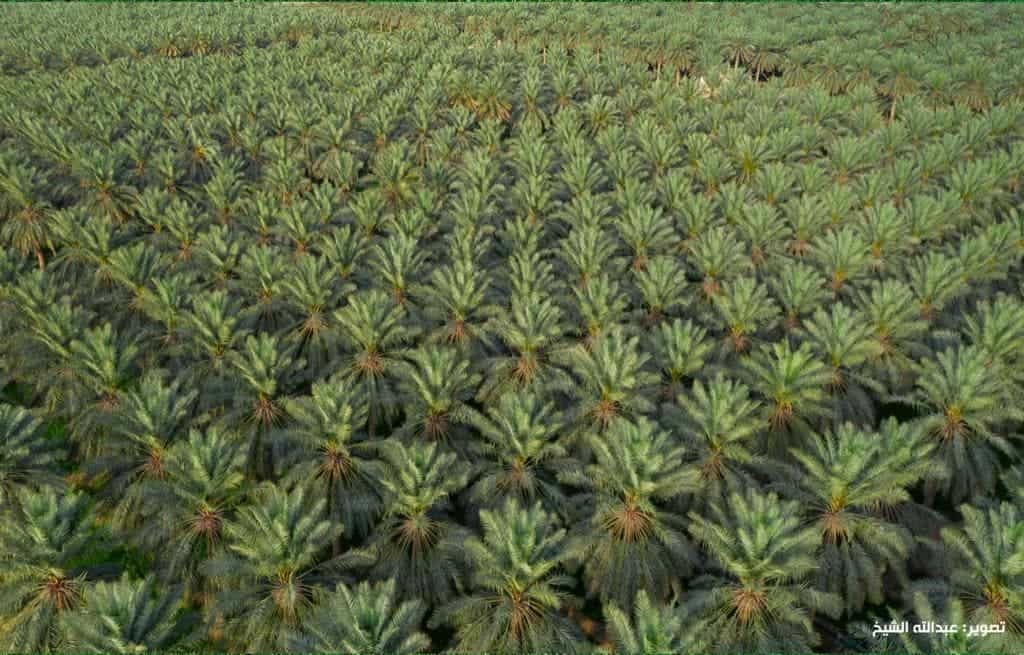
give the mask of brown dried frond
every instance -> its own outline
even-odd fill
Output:
[[[635,500],[628,498],[623,501],[620,507],[606,515],[603,522],[604,529],[610,533],[614,539],[624,542],[633,543],[645,541],[654,533],[654,520],[650,514],[637,506]]]
[[[433,411],[428,413],[424,420],[424,435],[431,439],[439,439],[445,437],[448,433],[450,425],[449,413],[446,411]]]
[[[39,591],[39,595],[43,601],[60,612],[72,609],[77,605],[80,595],[76,581],[57,573],[51,573],[41,585]]]
[[[794,413],[792,402],[787,400],[776,401],[776,402],[769,419],[769,423],[773,430],[778,430],[787,427],[793,419]]]
[[[413,557],[418,557],[435,546],[440,538],[440,530],[438,524],[422,513],[404,517],[401,521],[393,536],[394,542],[403,550],[410,552]]]
[[[737,618],[741,624],[745,625],[762,613],[767,609],[767,599],[764,591],[744,588],[736,590],[733,595],[732,602],[735,609],[735,613]]]

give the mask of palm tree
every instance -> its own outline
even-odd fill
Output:
[[[820,534],[815,581],[816,589],[838,595],[842,599],[844,612],[851,616],[862,610],[865,603],[876,604],[883,602],[884,577],[889,573],[905,577],[903,567],[913,545],[912,533],[888,519],[900,505],[911,501],[910,490],[921,478],[932,478],[942,473],[928,455],[936,446],[920,428],[901,423],[892,418],[884,422],[878,433],[859,430],[848,422],[801,448],[789,451],[796,464],[790,478],[775,485],[788,496],[800,502]]]
[[[44,249],[54,250],[51,231],[48,225],[49,215],[52,209],[49,203],[45,200],[50,181],[46,173],[33,167],[11,162],[6,159],[0,159],[0,215],[3,219],[0,235],[5,243],[23,256],[34,255],[39,269],[44,270],[45,262]]]
[[[157,589],[154,577],[133,581],[126,578],[116,582],[99,582],[85,587],[83,606],[62,616],[62,626],[66,636],[65,647],[80,652],[135,653],[149,651],[163,651],[188,646],[193,638],[190,617],[179,610],[182,591],[180,587]]]
[[[605,433],[591,436],[588,442],[595,462],[565,476],[566,481],[585,490],[576,500],[581,520],[568,545],[572,558],[584,565],[584,578],[590,594],[599,596],[603,602],[613,601],[623,608],[630,608],[638,590],[644,589],[654,598],[665,599],[693,561],[694,553],[682,531],[682,523],[665,505],[685,493],[695,493],[698,488],[698,472],[684,466],[685,451],[668,433],[657,431],[655,425],[644,417],[632,422],[620,418],[612,422]]]
[[[469,466],[437,442],[415,442],[407,446],[400,442],[389,440],[379,445],[386,466],[377,482],[384,496],[384,517],[367,546],[357,553],[370,561],[373,566],[371,573],[379,579],[394,577],[398,592],[404,597],[420,599],[434,606],[449,600],[459,577],[465,531],[451,519],[451,497],[465,488],[469,478]]]
[[[471,397],[480,379],[479,375],[469,371],[469,361],[452,348],[432,345],[419,348],[408,353],[408,362],[402,362],[399,371],[400,377],[400,389],[406,401],[403,406],[407,420],[400,433],[424,437],[431,440],[451,438],[453,428],[465,422],[467,411],[466,403]]]
[[[914,293],[908,285],[896,279],[887,279],[873,284],[870,289],[861,289],[856,296],[856,305],[864,312],[866,320],[870,324],[877,347],[875,355],[869,362],[873,378],[882,378],[888,384],[890,392],[901,391],[910,383],[916,357],[927,354],[919,338],[927,331],[927,323],[922,319],[914,299]]]
[[[799,327],[803,319],[814,309],[826,301],[827,295],[826,279],[812,267],[802,262],[789,261],[779,267],[768,281],[783,310],[785,326],[791,331]]]
[[[812,625],[814,611],[838,617],[842,607],[840,599],[831,593],[817,591],[806,584],[818,565],[815,553],[820,538],[814,527],[801,525],[798,502],[780,501],[775,494],[763,494],[749,490],[743,494],[733,492],[725,502],[713,503],[709,518],[690,511],[690,532],[704,547],[721,572],[704,576],[695,581],[687,607],[706,621],[706,633],[715,635],[715,648],[718,652],[787,650],[807,652],[819,641]]]
[[[115,520],[122,526],[132,526],[142,514],[141,507],[146,482],[164,478],[166,474],[164,465],[167,450],[186,433],[198,391],[182,391],[182,380],[172,380],[168,385],[158,373],[148,373],[139,384],[138,388],[126,392],[115,413],[117,421],[113,423],[109,445],[110,456],[99,458],[95,465],[98,469],[97,473],[111,477],[106,490],[117,498]],[[93,467],[84,467],[88,471]]]
[[[885,392],[872,377],[861,372],[867,365],[881,355],[881,346],[874,337],[872,327],[860,313],[841,303],[833,305],[829,313],[819,308],[801,330],[814,351],[824,358],[828,365],[831,378],[827,385],[835,404],[834,415],[857,422],[874,423],[874,403],[869,391],[880,397]]]
[[[268,434],[282,423],[285,417],[283,401],[291,376],[303,363],[290,357],[277,338],[262,332],[257,336],[247,336],[242,351],[229,351],[228,359],[234,370],[236,391],[234,399],[233,415],[242,420],[252,435],[249,456],[249,466],[256,474],[265,478],[269,477],[274,464],[271,449],[273,443],[268,438]]]
[[[301,633],[297,633],[289,640],[290,650],[298,652],[323,652],[380,655],[401,655],[428,652],[431,643],[429,637],[418,629],[426,612],[426,605],[420,600],[401,601],[395,594],[396,585],[393,579],[374,584],[364,581],[353,587],[339,583],[332,592],[318,594],[316,607],[310,614]]]
[[[59,486],[63,481],[55,471],[64,457],[64,449],[59,441],[48,438],[39,420],[33,417],[27,409],[0,402],[0,501],[5,505],[13,504],[16,500],[18,490],[25,488],[37,488],[47,486]]]
[[[529,392],[553,391],[572,387],[569,377],[556,363],[558,352],[567,347],[563,337],[567,329],[563,322],[563,311],[549,298],[545,298],[539,290],[513,294],[510,310],[494,317],[485,325],[488,333],[496,335],[511,352],[495,356],[487,362],[487,372],[477,396],[479,400],[490,400],[510,390]]]
[[[225,522],[224,533],[227,540],[227,553],[204,562],[201,571],[222,586],[213,605],[212,626],[223,621],[230,638],[252,650],[266,651],[284,647],[285,639],[290,632],[300,628],[312,604],[312,589],[309,578],[315,571],[320,555],[342,529],[341,524],[332,524],[326,517],[326,499],[316,499],[301,485],[290,490],[265,482],[254,492],[250,503],[239,508],[235,519]]]
[[[535,395],[526,393],[508,393],[502,397],[496,406],[488,408],[485,414],[470,410],[467,420],[482,438],[473,442],[475,461],[479,461],[479,476],[472,486],[472,494],[477,503],[487,506],[498,506],[507,498],[517,499],[525,504],[540,500],[558,509],[564,501],[564,493],[558,484],[557,473],[568,457],[568,453],[558,436],[566,423],[551,401],[545,402]]]
[[[110,323],[105,323],[100,327],[85,331],[81,339],[72,342],[71,349],[76,382],[82,385],[90,401],[86,407],[74,417],[70,425],[72,434],[85,441],[87,448],[96,446],[97,431],[111,421],[137,365],[136,359],[140,348],[135,339],[114,330]]]
[[[616,418],[631,418],[651,409],[652,405],[641,391],[657,383],[657,376],[643,369],[649,357],[639,349],[639,338],[627,336],[622,328],[614,328],[602,333],[590,349],[578,345],[566,354],[567,363],[579,379],[580,385],[570,391],[578,400],[576,415],[580,428],[606,430]]]
[[[978,507],[965,504],[959,507],[963,520],[963,527],[949,526],[942,529],[942,540],[952,559],[950,578],[952,593],[962,601],[970,622],[974,624],[1005,624],[1006,638],[1018,644],[1024,637],[1024,524],[1024,520],[1016,504],[1002,502],[998,506]]]
[[[223,553],[225,542],[224,528],[243,499],[246,480],[244,474],[246,444],[240,437],[210,425],[204,430],[191,430],[187,438],[178,441],[161,455],[161,476],[145,480],[141,492],[141,514],[145,517],[135,529],[141,542],[151,551],[164,554],[159,559],[162,573],[170,579],[183,580],[189,584],[185,591],[195,593],[204,603],[210,590],[208,582],[199,572],[201,562]]]
[[[291,420],[283,436],[288,444],[282,468],[288,472],[287,477],[322,490],[330,520],[344,525],[348,536],[356,539],[366,535],[381,507],[381,500],[375,484],[380,465],[363,433],[366,424],[368,409],[365,399],[352,382],[337,378],[312,384],[311,395],[285,399],[284,403]],[[340,554],[340,542],[335,542],[335,555]]]
[[[759,283],[752,277],[741,277],[724,282],[719,293],[713,296],[713,302],[723,324],[725,336],[724,346],[727,352],[745,354],[752,346],[752,342],[758,333],[768,333],[775,326],[779,313],[778,307],[771,297],[765,285]]]
[[[923,425],[941,446],[934,454],[942,460],[950,471],[950,475],[941,486],[931,485],[931,491],[940,490],[955,502],[990,491],[996,486],[1000,455],[1014,457],[1015,449],[1002,427],[1006,420],[1020,421],[1024,415],[1013,403],[1014,391],[1011,382],[1000,378],[989,364],[990,358],[985,350],[973,345],[950,348],[923,362],[915,388],[909,400],[924,413]]]
[[[766,425],[771,433],[800,432],[809,428],[807,421],[826,414],[826,385],[832,381],[832,375],[827,368],[818,358],[808,344],[801,344],[795,351],[788,341],[782,341],[761,348],[743,363],[751,381],[751,386],[765,399]]]
[[[759,403],[750,398],[750,389],[743,384],[718,374],[708,384],[696,379],[690,392],[678,394],[677,402],[681,409],[674,417],[673,426],[678,425],[688,448],[693,454],[689,458],[699,474],[701,484],[697,495],[704,502],[726,497],[726,493],[739,492],[743,487],[757,484],[751,474],[765,463],[765,458],[757,453],[756,440],[763,428]]]
[[[712,349],[712,344],[706,337],[707,333],[705,329],[694,324],[692,320],[683,321],[675,319],[670,323],[664,322],[658,325],[651,338],[651,347],[656,361],[661,369],[661,397],[668,400],[674,399],[684,387],[685,379],[705,370],[706,361]]]
[[[76,492],[58,493],[49,487],[39,491],[21,489],[16,495],[16,502],[5,506],[0,531],[0,551],[4,568],[0,574],[0,608],[3,618],[0,622],[0,648],[6,651],[48,651],[58,647],[61,642],[59,619],[65,613],[79,607],[88,571],[82,558],[97,548],[108,547],[94,523],[94,516],[86,496]]]
[[[431,623],[450,622],[456,627],[457,649],[465,651],[540,651],[553,648],[563,652],[573,650],[576,639],[573,625],[558,611],[568,599],[566,590],[572,586],[573,579],[560,571],[560,565],[566,557],[565,530],[556,527],[552,516],[546,513],[539,502],[522,509],[517,501],[509,497],[500,511],[480,510],[480,519],[484,533],[483,538],[470,537],[465,546],[472,568],[469,594],[441,609]]]
[[[613,603],[605,605],[604,612],[608,625],[609,638],[614,652],[642,655],[676,652],[695,652],[707,650],[709,636],[704,633],[702,623],[687,616],[681,607],[674,605],[654,605],[644,591],[639,590],[631,613],[625,612]]]
[[[342,374],[359,385],[369,405],[368,428],[371,438],[375,433],[378,425],[389,418],[393,412],[394,394],[394,376],[389,373],[394,361],[395,351],[413,335],[412,331],[405,323],[407,309],[395,303],[383,291],[373,290],[363,295],[350,296],[348,304],[334,313],[335,322],[340,327],[342,343],[351,355],[344,360]]]

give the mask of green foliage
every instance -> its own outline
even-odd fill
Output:
[[[832,593],[815,590],[803,584],[819,566],[814,555],[819,538],[816,528],[801,525],[797,501],[781,501],[773,494],[766,495],[751,491],[744,494],[732,494],[726,502],[713,504],[709,518],[690,512],[690,531],[722,573],[703,580],[705,588],[698,587],[688,604],[707,621],[705,629],[715,636],[715,650],[725,652],[738,650],[765,651],[786,648],[803,652],[816,642],[810,612],[819,611],[836,617],[841,611],[841,600]]]
[[[369,653],[374,655],[423,653],[430,647],[430,639],[417,629],[426,611],[422,601],[402,601],[396,597],[394,580],[371,584],[365,581],[354,587],[338,584],[333,591],[324,593],[318,600],[318,606],[305,623],[304,631],[290,641],[291,650],[309,652],[333,652],[353,654]]]
[[[457,626],[458,649],[470,651],[500,651],[531,652],[553,647],[562,652],[573,651],[575,638],[573,626],[558,612],[568,598],[573,579],[561,571],[560,564],[567,556],[565,545],[565,530],[552,527],[552,519],[538,503],[522,509],[516,500],[508,499],[499,511],[481,510],[480,515],[484,539],[472,538],[466,544],[466,553],[473,568],[468,596],[454,601],[440,613]]]
[[[357,5],[135,4],[82,7],[57,3],[0,11],[0,199],[0,651],[616,651],[1022,651],[1019,506],[1024,492],[1024,213],[1024,86],[1019,57],[1021,9],[1011,5],[835,6],[825,14],[794,5],[596,6]],[[864,625],[879,618],[1007,625],[1001,636],[871,635]]]
[[[66,634],[66,647],[77,651],[96,652],[131,653],[142,651],[167,650],[189,645],[189,618],[179,613],[180,589],[164,588],[157,595],[153,578],[135,582],[126,579],[118,582],[98,582],[86,590],[81,608],[63,616],[63,629]]]

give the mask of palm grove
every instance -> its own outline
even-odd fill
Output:
[[[1024,474],[1020,456],[1024,375],[1024,103],[1019,7],[762,7],[436,8],[161,6],[4,7],[0,125],[0,651],[186,650],[363,652],[616,650],[621,652],[871,650],[1020,652],[1024,647]],[[872,638],[870,624],[892,618],[1006,625],[1006,632],[966,642],[962,634]]]

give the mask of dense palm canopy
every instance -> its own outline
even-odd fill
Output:
[[[929,7],[666,6],[240,5],[3,6],[0,51],[0,652],[305,651],[380,653],[435,651],[1024,651],[1024,460],[1024,70],[1020,63],[1022,10],[1009,4]],[[1000,635],[874,635],[863,626],[894,620],[1006,624]]]

